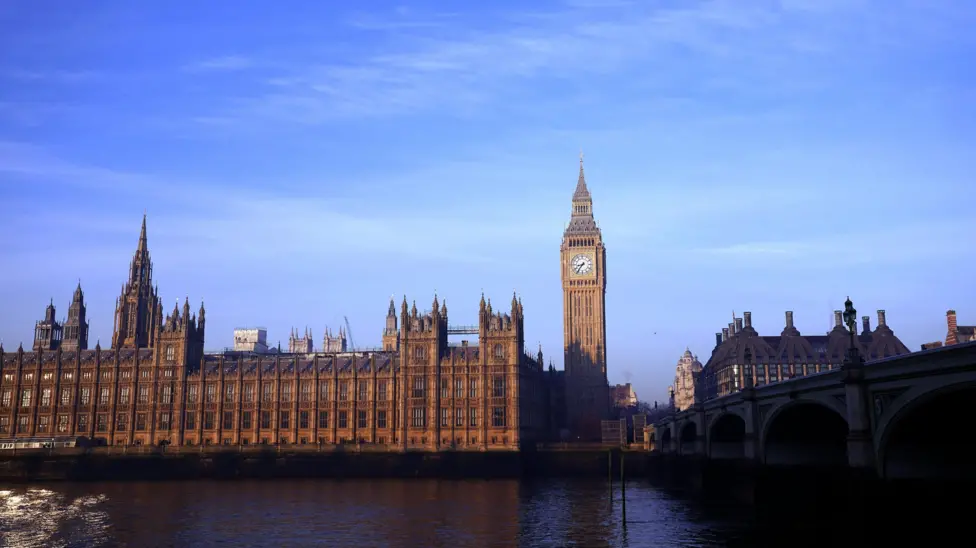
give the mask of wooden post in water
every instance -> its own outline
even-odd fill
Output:
[[[608,450],[608,482],[609,498],[609,502],[612,506],[613,497],[612,480],[613,477],[612,472],[612,461],[613,463],[612,454],[612,450]]]
[[[624,528],[626,528],[627,519],[626,516],[626,487],[625,464],[625,452],[621,449],[620,456],[620,471],[621,489],[622,511],[622,523]]]

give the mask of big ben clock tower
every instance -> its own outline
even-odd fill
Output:
[[[600,421],[609,417],[610,399],[606,365],[606,326],[605,315],[606,253],[601,232],[593,216],[592,199],[586,184],[581,153],[578,182],[572,198],[572,214],[561,243],[561,277],[563,290],[564,330],[564,360],[566,375],[567,420],[573,436],[583,440],[600,439]]]

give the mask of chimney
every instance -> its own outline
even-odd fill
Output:
[[[863,329],[863,333],[868,333],[871,331],[870,326],[870,317],[868,316],[863,316],[862,319]]]
[[[715,334],[716,346],[720,346],[723,341],[723,334],[720,332]]]
[[[729,335],[730,337],[734,336],[736,332],[735,329],[735,323],[729,323],[728,325]]]
[[[947,334],[945,344],[948,345],[957,344],[958,340],[957,335],[957,325],[956,310],[949,310],[946,312],[947,328]]]
[[[741,318],[736,318],[734,324],[735,322],[735,332],[738,333],[742,331],[743,327],[743,319]]]
[[[834,316],[834,326],[835,328],[842,327],[842,313],[840,310],[836,310],[833,312]]]
[[[722,341],[724,342],[728,340],[730,335],[730,331],[729,328],[722,328]]]
[[[791,330],[794,326],[793,315],[793,311],[787,311],[785,312],[786,324],[786,328]]]
[[[882,309],[877,311],[878,319],[878,328],[886,326],[886,319],[885,310]]]
[[[746,328],[750,328],[752,327],[751,322],[751,312],[747,311],[745,312],[744,313],[744,323]]]

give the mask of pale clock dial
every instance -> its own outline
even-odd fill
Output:
[[[593,268],[593,261],[588,255],[578,254],[571,259],[571,269],[574,274],[583,275],[590,273]]]

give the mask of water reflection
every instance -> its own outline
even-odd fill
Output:
[[[535,482],[506,481],[359,480],[355,481],[275,481],[72,484],[0,488],[0,546],[33,547],[114,546],[138,548],[160,546],[248,546],[471,547],[553,546],[562,547],[721,546],[740,534],[746,522],[738,518],[715,519],[712,514],[641,483],[627,486],[627,528],[623,527],[619,490],[611,498],[606,482],[570,480]]]

